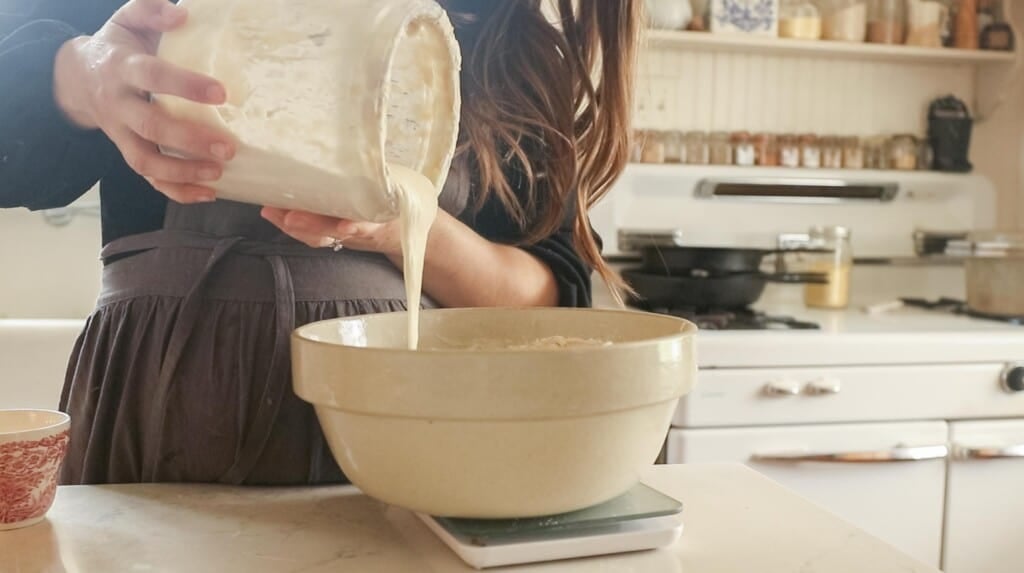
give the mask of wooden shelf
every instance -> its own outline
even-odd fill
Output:
[[[735,52],[798,56],[820,58],[834,58],[877,61],[887,61],[929,64],[958,64],[975,65],[1014,64],[1017,55],[1013,52],[977,50],[964,50],[948,48],[924,48],[911,46],[840,42],[820,40],[802,40],[748,35],[658,30],[646,30],[646,41],[653,47],[706,52]]]

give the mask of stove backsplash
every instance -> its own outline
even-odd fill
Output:
[[[607,197],[592,212],[592,222],[605,241],[605,255],[621,255],[616,235],[620,229],[661,231],[679,229],[684,244],[698,246],[737,246],[774,248],[780,234],[805,233],[813,225],[841,225],[851,228],[854,253],[856,257],[885,258],[914,256],[914,231],[959,232],[993,227],[995,223],[995,191],[988,179],[977,175],[953,176],[926,172],[795,170],[786,169],[701,166],[631,165]],[[714,188],[732,189],[751,183],[762,187],[799,185],[823,188],[846,185],[897,190],[877,199],[837,200],[835,196],[798,198],[714,196]]]

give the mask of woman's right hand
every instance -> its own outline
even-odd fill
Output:
[[[173,118],[150,101],[149,94],[169,94],[208,104],[222,104],[227,99],[224,87],[215,79],[183,69],[158,59],[155,55],[160,35],[183,24],[187,18],[186,10],[165,0],[131,0],[114,14],[96,34],[70,40],[61,47],[55,62],[54,93],[58,106],[74,124],[84,129],[101,129],[116,145],[130,166],[169,198],[182,203],[214,201],[214,191],[206,186],[221,177],[223,163],[231,159],[236,151],[232,137],[209,127]],[[191,159],[183,159],[162,155],[157,145],[177,150]]]

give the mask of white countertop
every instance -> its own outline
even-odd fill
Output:
[[[323,572],[332,571],[441,573],[471,571],[411,513],[372,500],[351,487],[291,488],[269,489],[187,485],[62,486],[47,519],[33,527],[0,533],[0,572],[35,572],[113,573],[121,571],[170,572]],[[937,573],[742,465],[653,466],[643,481],[683,501],[685,530],[681,539],[671,549],[518,568],[514,571],[636,573],[797,573]]]
[[[703,331],[698,336],[699,365],[703,368],[784,366],[926,364],[1024,361],[1024,326],[910,308],[906,308],[878,315],[870,315],[855,307],[842,311],[811,310],[799,305],[759,305],[758,309],[772,315],[788,316],[820,324],[819,331]]]
[[[698,361],[701,368],[739,368],[788,366],[881,365],[1003,362],[1024,361],[1024,326],[908,307],[876,315],[865,313],[863,307],[893,299],[886,297],[871,297],[853,302],[848,309],[835,311],[810,309],[791,296],[771,296],[778,292],[790,294],[800,291],[773,289],[770,285],[766,296],[755,306],[756,310],[775,316],[788,317],[819,324],[820,330],[798,331],[772,330],[754,331],[732,330],[715,331],[703,330],[698,335]],[[595,280],[595,308],[620,308],[600,285]]]

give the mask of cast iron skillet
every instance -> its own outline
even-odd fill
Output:
[[[636,301],[649,306],[706,308],[710,307],[726,309],[746,307],[755,303],[760,297],[768,282],[805,283],[827,283],[827,278],[821,274],[774,274],[755,272],[708,274],[697,272],[675,277],[665,273],[650,273],[643,269],[623,270],[623,277],[637,293]]]
[[[818,249],[762,249],[740,248],[657,246],[643,246],[640,250],[642,261],[642,269],[653,274],[673,274],[699,269],[714,273],[755,273],[760,271],[765,256],[774,254],[804,252],[831,252]]]

